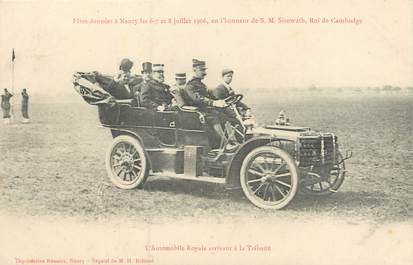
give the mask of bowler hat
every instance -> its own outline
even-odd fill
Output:
[[[131,71],[129,70],[133,67],[133,63],[130,59],[126,58],[123,58],[125,59],[122,59],[120,64],[119,69],[125,71]]]

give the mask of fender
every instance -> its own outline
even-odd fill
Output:
[[[239,188],[240,186],[239,178],[239,174],[243,160],[248,153],[255,148],[266,145],[272,142],[281,141],[287,141],[291,142],[291,139],[289,139],[270,135],[268,136],[261,136],[252,138],[243,143],[239,149],[237,150],[235,154],[230,161],[227,170],[226,178],[226,182],[229,188]]]
[[[150,157],[146,149],[149,148],[154,148],[155,146],[151,146],[154,144],[150,141],[149,142],[150,146],[145,145],[145,143],[140,135],[136,132],[130,130],[117,128],[109,127],[111,129],[112,135],[115,139],[116,136],[123,135],[128,135],[132,136],[138,140],[143,147],[144,153],[148,160],[150,168],[152,168],[152,162]],[[148,143],[148,141],[145,142]],[[156,146],[156,147],[160,147],[158,146]]]

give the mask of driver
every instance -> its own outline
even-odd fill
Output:
[[[227,106],[224,100],[220,99],[215,101],[208,93],[207,87],[202,81],[206,75],[206,65],[205,61],[201,61],[193,58],[192,63],[194,75],[192,79],[188,81],[183,91],[182,96],[186,104],[186,105],[195,106],[199,108],[199,110],[205,114],[206,123],[212,127],[215,132],[219,137],[219,141],[225,138],[225,134],[222,128],[220,118],[223,122],[228,119],[221,112],[217,111],[217,108],[223,108]],[[238,144],[235,137],[232,137],[225,147],[229,150],[235,148]]]
[[[234,72],[232,69],[223,69],[222,72],[223,83],[219,84],[212,92],[213,96],[217,99],[225,99],[236,94],[234,90],[232,89],[230,85],[232,81]],[[236,103],[236,107],[243,118],[251,118],[252,116],[250,108],[245,104],[240,101]],[[227,108],[225,110],[226,114],[235,117],[235,114],[231,109]]]
[[[169,86],[164,83],[164,64],[152,64],[152,79],[142,84],[141,91],[141,102],[142,106],[153,110],[162,111],[169,108],[171,104],[171,101],[173,97],[169,91]]]

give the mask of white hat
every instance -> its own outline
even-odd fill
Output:
[[[153,72],[162,71],[163,73],[164,69],[164,64],[153,64],[152,66],[152,70]]]

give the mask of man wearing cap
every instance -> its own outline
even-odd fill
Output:
[[[162,111],[169,108],[171,104],[172,96],[169,91],[169,86],[163,83],[164,81],[164,64],[152,64],[152,79],[146,82],[142,83],[141,92],[141,106],[158,111]]]
[[[232,69],[224,69],[222,72],[223,83],[219,84],[212,92],[213,96],[217,99],[225,99],[236,94],[234,90],[231,88],[230,84],[232,81],[233,76],[234,72]],[[236,105],[237,108],[241,115],[245,117],[251,117],[251,112],[249,107],[245,104],[239,101]],[[236,115],[230,109],[226,109],[226,113],[229,115],[234,117]]]
[[[11,107],[10,100],[12,96],[13,98],[13,94],[10,93],[7,89],[8,88],[4,88],[4,95],[1,95],[1,99],[2,99],[1,103],[1,107],[3,111],[3,115],[4,123],[10,123],[10,119],[11,117],[10,113]]]
[[[186,73],[176,73],[175,76],[176,84],[174,85],[170,88],[170,92],[173,96],[172,104],[176,106],[181,107],[186,104],[182,96],[182,92],[185,88],[186,82]]]
[[[187,105],[199,107],[200,109],[204,110],[209,107],[225,107],[226,103],[222,100],[215,100],[211,98],[208,92],[206,85],[202,81],[206,75],[206,65],[204,61],[200,61],[196,59],[193,59],[193,67],[194,75],[192,79],[188,81],[185,87],[183,95],[185,101]]]
[[[26,88],[23,88],[21,95],[22,95],[22,100],[21,109],[23,118],[22,123],[28,123],[29,121],[28,107],[29,97],[28,93]]]
[[[193,66],[194,77],[188,81],[186,85],[182,95],[186,105],[194,106],[198,107],[200,111],[204,113],[206,121],[214,130],[219,137],[218,141],[225,138],[225,135],[221,125],[221,121],[223,122],[227,121],[226,117],[221,112],[217,111],[217,108],[223,108],[227,106],[224,100],[215,100],[211,98],[208,92],[206,85],[201,81],[206,75],[206,62],[195,59],[192,60]],[[226,149],[232,149],[236,144],[236,139],[231,139],[231,142],[228,143]]]

